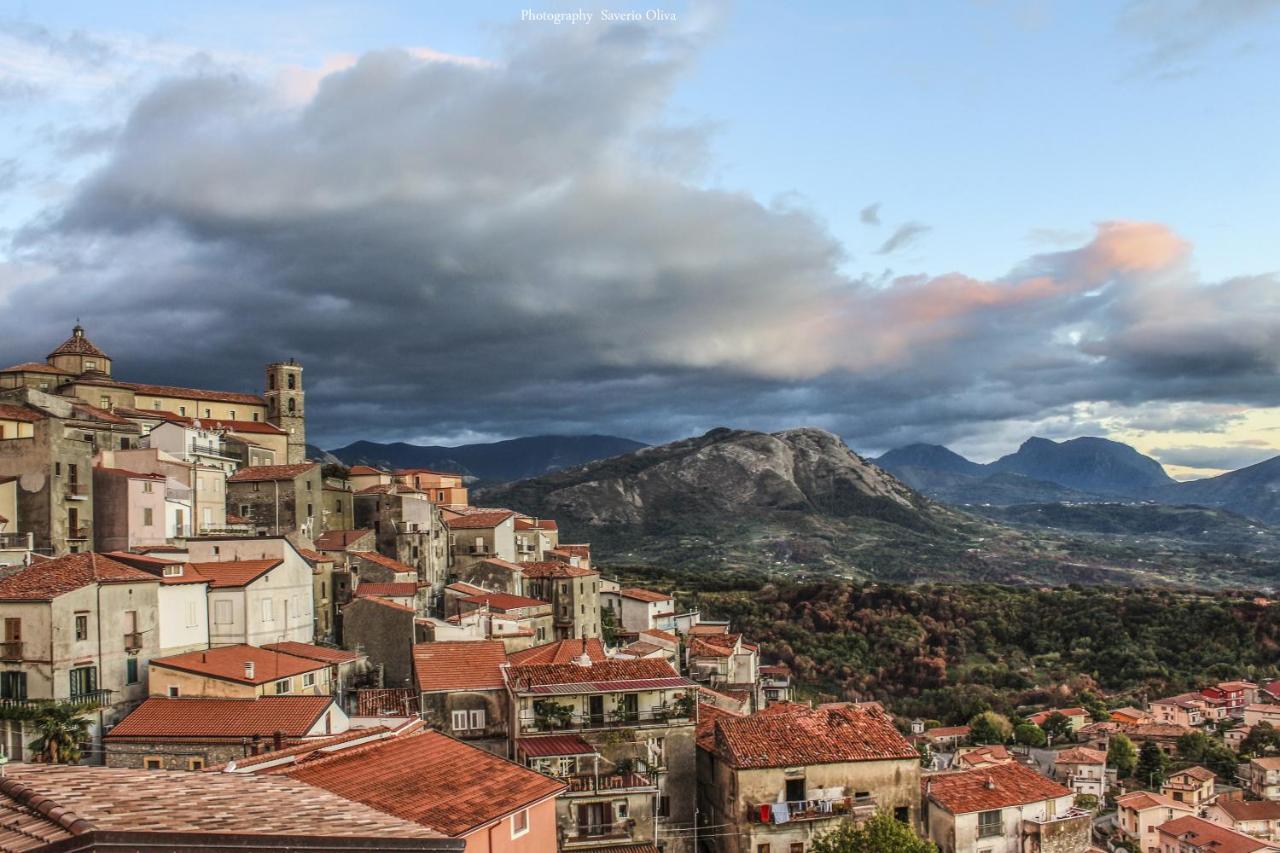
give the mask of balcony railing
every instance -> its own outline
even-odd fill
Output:
[[[489,553],[489,549],[487,545],[474,545],[468,546],[468,553],[476,555],[485,554]]]
[[[782,803],[761,803],[750,806],[749,819],[754,822],[772,823],[829,819],[834,817],[845,818],[857,818],[870,816],[875,813],[877,805],[875,796],[830,798],[789,801]],[[783,817],[785,811],[785,818],[780,822],[778,818]]]
[[[195,455],[215,456],[226,459],[237,459],[239,457],[229,452],[224,445],[211,443],[193,442],[191,446],[190,454]]]
[[[24,645],[23,641],[10,641],[8,642],[0,643],[0,660],[7,661],[23,661]]]
[[[96,690],[78,694],[73,694],[66,700],[18,698],[0,698],[0,708],[14,708],[35,709],[60,704],[69,704],[81,710],[87,710],[110,705],[111,701],[110,697],[113,691],[109,690]]]
[[[87,482],[73,482],[69,481],[64,484],[66,498],[80,500],[87,499],[89,495],[89,486]]]
[[[129,651],[135,651],[142,648],[142,632],[128,632],[124,634],[124,648]]]
[[[568,785],[568,794],[594,794],[604,792],[613,792],[655,790],[657,786],[657,777],[655,773],[628,772],[627,773],[591,774],[578,774],[560,778]]]
[[[612,711],[601,714],[572,714],[565,717],[540,716],[526,712],[521,714],[519,724],[522,733],[545,733],[549,732],[617,728],[657,725],[679,725],[693,722],[691,718],[674,710],[654,710],[631,712]]]
[[[33,550],[33,534],[29,532],[24,533],[14,532],[0,533],[0,550]]]
[[[67,531],[66,538],[70,540],[87,540],[91,538],[90,527],[81,525],[83,526],[69,527]]]

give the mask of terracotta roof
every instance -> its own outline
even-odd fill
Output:
[[[317,548],[323,551],[339,551],[344,550],[351,544],[372,533],[372,529],[355,529],[353,530],[332,530],[321,533],[314,541]]]
[[[555,795],[565,789],[565,784],[432,730],[337,751],[288,769],[287,777],[295,779],[457,838],[510,813]]]
[[[1069,718],[1075,716],[1088,716],[1086,711],[1082,708],[1077,707],[1075,708],[1064,708],[1046,709],[1028,716],[1027,719],[1037,725],[1041,725],[1051,716],[1055,713],[1057,713]]]
[[[773,712],[718,720],[715,732],[715,750],[727,764],[739,769],[821,764],[874,760],[919,759],[919,753],[895,728],[889,715],[874,709],[851,706],[816,708],[796,704],[794,707],[770,706]]]
[[[419,691],[432,692],[458,690],[495,690],[505,687],[501,668],[506,662],[505,646],[501,640],[424,642],[413,646],[414,669]]]
[[[338,664],[354,662],[360,659],[362,655],[356,652],[326,647],[295,641],[286,641],[275,643],[265,644],[261,647],[268,650],[283,652],[292,656],[332,664]]]
[[[56,355],[83,355],[109,358],[85,336],[83,328],[77,324],[73,329],[72,335],[65,341],[51,352],[48,357],[51,358]]]
[[[483,594],[487,591],[483,589],[484,588],[460,581],[449,584],[445,587],[446,590],[463,594],[467,596]]]
[[[929,776],[921,780],[927,798],[953,814],[963,814],[1028,804],[1072,795],[1072,791],[1038,773],[1014,762],[970,770]]]
[[[313,564],[321,562],[333,563],[333,559],[317,551],[305,548],[295,545],[295,549],[300,556],[309,563]]]
[[[361,728],[352,728],[340,734],[307,738],[285,747],[244,757],[240,757],[211,769],[229,773],[263,772],[281,776],[282,765],[306,760],[308,756],[344,744],[350,744],[354,741],[370,741],[422,729],[425,725],[421,720],[410,719],[393,728],[387,725],[378,725]]]
[[[333,704],[332,696],[276,696],[251,699],[194,697],[173,698],[153,697],[147,699],[113,728],[106,736],[108,741],[129,738],[238,738],[258,736],[269,737],[277,731],[290,738],[304,737]]]
[[[451,529],[485,529],[495,527],[514,515],[512,510],[496,510],[488,512],[479,512],[445,519],[446,525]]]
[[[960,764],[972,767],[1003,763],[1009,761],[1012,757],[1004,745],[978,746],[959,755],[957,760]]]
[[[1162,824],[1157,828],[1162,836],[1167,834],[1196,849],[1218,853],[1246,853],[1266,849],[1274,849],[1269,841],[1248,836],[1207,820],[1193,816],[1185,816]]]
[[[370,595],[365,597],[359,597],[348,603],[344,608],[353,606],[360,602],[366,602],[416,615],[417,611],[414,608],[395,602],[383,597]]]
[[[643,689],[649,681],[669,682],[654,687],[666,687],[695,686],[679,676],[664,659],[640,659],[628,660],[610,659],[602,661],[593,661],[590,666],[581,666],[577,663],[513,664],[507,670],[510,681],[517,689],[534,690],[541,687],[563,686],[584,692],[608,692],[612,690]]]
[[[662,602],[671,600],[673,596],[669,594],[657,592],[640,588],[628,588],[619,590],[619,594],[623,597],[648,602]]]
[[[1216,774],[1207,768],[1198,765],[1187,768],[1181,770],[1171,771],[1167,774],[1170,777],[1185,774],[1200,782],[1205,782],[1216,778]]]
[[[249,645],[236,645],[189,652],[162,658],[151,658],[150,665],[190,672],[213,678],[247,684],[258,685],[291,676],[324,669],[326,665],[318,661]],[[245,662],[254,663],[254,674],[251,678],[245,675]]]
[[[358,597],[378,596],[383,597],[405,597],[412,598],[416,596],[418,588],[417,582],[362,582],[357,585],[354,594]]]
[[[94,584],[153,582],[160,580],[154,575],[92,552],[86,552],[36,562],[0,580],[0,601],[49,601],[63,594]]]
[[[1219,797],[1213,802],[1235,821],[1273,821],[1280,820],[1280,801],[1268,800],[1251,801],[1223,797]]]
[[[1055,757],[1055,764],[1088,764],[1092,765],[1105,764],[1107,756],[1106,752],[1085,747],[1074,747],[1059,752]]]
[[[568,734],[541,737],[521,738],[516,741],[517,751],[529,757],[567,756],[590,755],[595,754],[596,748],[578,735]]]
[[[380,469],[365,465],[353,465],[348,470],[349,475],[375,475],[387,473]]]
[[[197,573],[209,579],[211,583],[210,588],[215,589],[245,586],[265,574],[272,569],[282,564],[283,559],[264,559],[262,560],[243,560],[219,562],[204,562],[191,564]]]
[[[61,820],[79,818],[78,831],[183,832],[213,835],[229,833],[303,836],[410,838],[440,837],[431,830],[286,777],[202,773],[80,766],[10,763],[0,784],[0,795],[28,806],[43,798],[43,811],[50,816],[63,809]]]
[[[970,726],[952,726],[950,727],[937,727],[926,730],[924,734],[928,737],[933,738],[956,737],[967,737],[970,733]]]
[[[515,525],[516,529],[523,530],[540,529],[553,530],[557,529],[557,522],[552,519],[535,519],[521,516],[516,518]]]
[[[631,655],[643,657],[656,653],[665,651],[664,649],[651,643],[643,641],[635,641],[622,648],[620,651]]]
[[[241,468],[228,478],[228,483],[273,481],[293,479],[309,472],[318,467],[318,463],[298,463],[300,464],[255,466]]]
[[[1177,802],[1160,793],[1145,791],[1134,791],[1116,798],[1116,805],[1136,811],[1142,811],[1152,808],[1173,808],[1186,811],[1194,811],[1193,807],[1185,803]]]
[[[136,394],[147,396],[186,399],[204,400],[260,406],[266,406],[266,400],[259,395],[236,392],[187,388],[183,387],[134,383],[130,383]]]
[[[595,570],[572,566],[570,564],[557,561],[544,561],[522,564],[521,568],[525,577],[534,579],[551,578],[564,578],[593,576],[599,574]]]
[[[694,657],[716,657],[720,658],[731,657],[735,652],[735,648],[740,639],[740,635],[734,634],[712,635],[710,639],[695,637],[691,639],[688,648],[689,656]]]
[[[417,568],[403,563],[374,551],[354,551],[349,554],[353,557],[388,568],[397,573],[417,574]]]
[[[460,599],[465,602],[489,606],[492,610],[507,611],[525,608],[535,608],[550,607],[549,603],[536,599],[500,592],[486,592],[473,595]]]
[[[364,496],[382,494],[426,494],[423,491],[400,483],[385,483],[371,485],[353,492],[355,495]]]
[[[516,665],[539,664],[568,663],[581,656],[584,650],[593,662],[605,661],[609,658],[599,638],[587,638],[584,645],[583,639],[561,640],[510,653],[508,657],[509,662]]]
[[[58,368],[44,362],[27,362],[0,369],[0,373],[19,372],[45,373],[66,376],[74,375],[68,371]]]
[[[418,716],[419,693],[409,688],[375,688],[373,689],[357,689],[356,694],[356,716],[374,716],[378,717],[403,715]]]
[[[1263,757],[1250,759],[1250,763],[1255,765],[1261,769],[1268,770],[1280,770],[1280,756],[1272,756],[1270,757]]]
[[[699,623],[691,626],[688,633],[692,635],[703,636],[711,636],[725,634],[729,633],[727,624],[723,625],[703,623]]]
[[[655,638],[671,643],[679,643],[679,639],[675,634],[659,629],[652,628],[648,629],[643,629],[638,632],[639,635]]]
[[[22,405],[6,403],[0,402],[0,420],[6,420],[33,423],[43,420],[46,417],[37,411]]]
[[[696,727],[696,745],[708,752],[714,752],[716,723],[721,719],[741,717],[739,713],[699,700],[698,719]]]

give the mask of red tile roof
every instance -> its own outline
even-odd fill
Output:
[[[165,475],[157,473],[144,473],[136,472],[120,468],[109,467],[98,465],[92,470],[99,472],[135,479],[143,479],[162,480],[166,479]]]
[[[699,700],[698,719],[696,730],[696,742],[698,746],[708,752],[714,752],[716,723],[723,719],[741,717],[739,713]]]
[[[365,465],[353,465],[348,470],[349,475],[375,475],[387,473],[380,469]]]
[[[1137,811],[1141,811],[1152,808],[1174,808],[1186,811],[1194,811],[1193,807],[1185,803],[1177,802],[1160,793],[1144,791],[1134,791],[1116,798],[1116,802],[1118,806]]]
[[[416,575],[418,571],[415,567],[408,565],[374,551],[356,551],[348,553],[353,557],[388,568],[397,573],[407,573]]]
[[[50,601],[59,596],[93,584],[152,582],[156,583],[160,580],[154,575],[92,552],[87,552],[39,561],[0,580],[0,601]]]
[[[1106,752],[1085,747],[1074,747],[1059,752],[1055,757],[1055,764],[1106,764]]]
[[[194,673],[213,678],[245,684],[258,685],[291,676],[324,669],[326,664],[317,661],[249,645],[237,645],[190,652],[161,658],[151,658],[150,665]],[[250,678],[245,675],[245,662],[254,663],[254,675]]]
[[[477,595],[487,592],[481,587],[468,583],[459,581],[447,585],[445,589],[453,592],[460,593],[466,596]]]
[[[354,593],[356,597],[378,596],[383,597],[405,597],[412,598],[416,596],[418,589],[417,582],[360,582],[356,588]]]
[[[187,388],[183,387],[133,383],[129,383],[137,395],[182,399],[204,400],[260,406],[266,406],[266,400],[259,395],[236,392]]]
[[[0,403],[0,419],[32,423],[43,420],[45,416],[34,410],[22,405],[4,403]]]
[[[655,686],[693,686],[692,682],[681,679],[668,663],[661,659],[608,660],[594,661],[587,667],[576,663],[514,664],[507,669],[509,680],[518,689],[530,689],[563,685],[581,689],[585,692],[606,692],[610,690],[643,689],[645,685],[637,682],[663,681],[672,683]]]
[[[241,468],[228,478],[228,483],[273,481],[293,479],[309,472],[318,467],[318,463],[298,463],[300,464],[252,466]]]
[[[353,606],[361,602],[366,602],[408,613],[416,615],[417,611],[412,607],[401,604],[379,596],[367,596],[365,597],[358,597],[344,606],[344,608]]]
[[[51,352],[48,357],[51,358],[56,355],[84,355],[108,358],[105,353],[95,346],[84,334],[83,328],[77,324],[73,329],[72,335],[65,341]]]
[[[332,664],[340,664],[353,662],[360,659],[362,655],[356,652],[293,641],[285,641],[276,643],[264,644],[262,648],[273,651],[283,652],[292,656]]]
[[[715,750],[728,765],[741,769],[836,763],[872,760],[919,759],[918,751],[898,732],[889,716],[873,708],[853,706],[811,708],[789,703],[770,707],[773,712],[716,721]]]
[[[496,527],[514,515],[512,510],[496,510],[487,512],[479,512],[445,519],[446,525],[451,529],[486,529]]]
[[[663,602],[672,600],[673,596],[669,594],[657,592],[640,588],[628,588],[621,589],[619,594],[623,597],[652,603]]]
[[[557,529],[557,523],[551,519],[536,519],[520,516],[515,520],[515,528],[518,530],[527,530],[540,529],[553,530]]]
[[[418,715],[419,692],[409,688],[376,688],[372,689],[357,689],[356,694],[356,716],[368,717],[403,716],[414,716]]]
[[[931,738],[967,737],[971,731],[969,726],[953,726],[949,727],[936,727],[925,731],[925,736]]]
[[[225,834],[296,836],[364,837],[425,839],[440,836],[432,830],[286,777],[239,774],[10,763],[0,784],[0,796],[30,806],[40,805],[43,813],[81,833],[96,830],[119,832],[178,832],[199,834],[206,843]],[[174,840],[168,846],[182,846],[182,842]]]
[[[66,376],[74,375],[68,371],[58,368],[44,362],[27,362],[0,369],[0,373],[19,372],[29,372],[54,374]]]
[[[323,551],[339,551],[344,550],[351,544],[372,533],[372,529],[356,529],[354,530],[333,530],[322,533],[314,540],[316,547]]]
[[[493,690],[505,687],[501,668],[507,659],[503,642],[498,640],[436,642],[416,644],[413,648],[414,669],[419,690],[425,692],[460,690]]]
[[[568,663],[581,656],[584,650],[593,662],[606,661],[608,657],[600,638],[588,638],[585,642],[581,639],[561,640],[510,653],[507,659],[513,664],[539,664]]]
[[[493,610],[504,612],[524,608],[537,608],[550,607],[549,603],[536,599],[500,592],[485,592],[481,594],[471,595],[460,600],[465,602],[488,606]]]
[[[1266,849],[1274,849],[1270,842],[1242,834],[1210,821],[1194,816],[1185,816],[1159,825],[1158,830],[1161,836],[1168,835],[1181,841],[1183,845],[1211,853],[1246,853]]]
[[[723,635],[712,635],[708,638],[692,637],[689,644],[688,649],[690,657],[714,657],[721,658],[730,657],[735,653],[735,649],[740,639],[740,635],[734,634],[725,634]]]
[[[963,814],[1029,804],[1072,795],[1072,791],[1038,773],[1014,762],[971,770],[928,776],[921,780],[926,796],[953,814]]]
[[[108,742],[124,739],[179,738],[183,739],[270,737],[277,731],[290,738],[304,737],[334,703],[331,696],[274,696],[251,699],[237,698],[172,698],[152,697],[147,699],[113,728],[106,736]]]
[[[542,737],[522,738],[516,740],[517,751],[529,757],[593,755],[596,751],[595,747],[578,735],[569,734]]]
[[[599,575],[597,571],[587,568],[570,566],[570,564],[557,561],[543,561],[522,564],[522,571],[525,577],[534,579],[582,577]]]
[[[281,564],[283,559],[264,559],[262,560],[245,560],[195,563],[191,564],[196,572],[210,580],[210,588],[215,589],[245,586]]]

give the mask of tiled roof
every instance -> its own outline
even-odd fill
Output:
[[[45,798],[45,809],[54,806],[65,811],[61,819],[79,818],[78,831],[183,832],[213,835],[227,833],[341,837],[426,838],[440,837],[434,831],[286,777],[148,770],[64,765],[10,764],[0,785],[0,796],[28,805]]]
[[[377,688],[373,689],[357,689],[356,694],[356,716],[372,717],[395,716],[416,716],[418,712],[419,692],[409,688]]]
[[[416,575],[418,571],[415,567],[408,565],[374,551],[351,551],[350,556],[388,568],[397,573],[407,573]]]
[[[601,661],[594,661],[588,666],[582,666],[576,663],[514,664],[507,669],[512,683],[519,688],[532,688],[561,685],[581,686],[586,689],[610,690],[609,685],[658,680],[676,679],[693,687],[692,683],[683,681],[665,660],[655,659],[642,659],[628,660],[609,659]],[[620,686],[613,689],[628,689]]]
[[[158,577],[91,551],[37,562],[0,580],[0,601],[49,601],[61,595],[95,583],[117,583],[158,582]]]
[[[620,590],[619,594],[623,597],[652,603],[668,601],[674,597],[670,594],[662,593],[640,588],[627,588]]]
[[[516,740],[517,751],[529,757],[593,755],[597,750],[579,735],[567,734],[541,737],[522,738]]]
[[[292,479],[307,473],[318,467],[318,463],[300,463],[298,464],[253,466],[241,468],[228,478],[228,482],[255,482],[285,480]]]
[[[712,623],[699,623],[691,626],[688,633],[692,635],[703,636],[710,636],[728,634],[728,624],[721,625]]]
[[[557,522],[552,519],[535,519],[521,516],[516,519],[515,524],[516,529],[523,530],[542,529],[549,530],[553,530],[557,529]]]
[[[425,692],[460,690],[493,690],[505,687],[501,668],[507,659],[503,642],[499,640],[482,640],[478,641],[457,641],[422,643],[413,646],[414,669],[419,690]]]
[[[664,651],[662,648],[651,643],[643,641],[636,641],[622,648],[621,651],[628,654],[641,657]]]
[[[353,465],[348,470],[349,475],[377,475],[387,473],[380,469],[365,465]]]
[[[264,772],[281,776],[286,764],[295,763],[305,760],[312,754],[323,752],[336,746],[357,741],[370,741],[400,733],[419,730],[424,727],[423,721],[414,719],[403,722],[395,728],[385,725],[378,725],[361,728],[352,728],[341,734],[308,738],[285,747],[238,758],[212,769],[230,773]]]
[[[1263,757],[1250,759],[1250,763],[1264,770],[1280,770],[1280,756],[1272,756],[1270,757]]]
[[[351,544],[372,533],[372,529],[355,529],[353,530],[332,530],[321,533],[314,541],[317,548],[323,551],[339,551],[344,550]]]
[[[1194,816],[1185,816],[1161,824],[1158,828],[1161,835],[1169,835],[1180,840],[1183,844],[1203,851],[1215,853],[1251,853],[1255,851],[1274,848],[1270,842],[1239,833],[1213,822]]]
[[[380,484],[374,484],[358,490],[354,492],[355,495],[364,496],[382,494],[426,494],[423,491],[400,483],[384,483]]]
[[[740,714],[700,700],[698,711],[698,721],[696,727],[696,742],[698,746],[708,752],[714,752],[716,723],[721,719],[741,717]]]
[[[525,577],[533,579],[552,578],[565,578],[595,576],[598,572],[587,568],[571,566],[570,564],[557,561],[544,561],[522,564],[522,571]]]
[[[525,608],[533,608],[550,607],[549,603],[536,599],[500,592],[485,592],[481,594],[469,596],[460,600],[465,602],[489,606],[492,610],[507,611]]]
[[[256,685],[291,676],[322,669],[326,666],[321,662],[249,645],[236,645],[189,652],[162,658],[151,658],[150,665],[190,672],[218,679]],[[245,676],[245,662],[254,663],[254,677]]]
[[[679,639],[675,634],[659,629],[652,628],[648,629],[643,629],[638,632],[639,635],[664,641],[670,643],[679,643]]]
[[[343,607],[345,608],[354,606],[361,602],[365,602],[392,609],[416,615],[417,611],[413,607],[407,606],[383,597],[369,595],[371,596],[358,597]]]
[[[44,362],[27,362],[0,369],[0,373],[21,372],[46,373],[67,376],[72,376],[70,372],[53,366]]]
[[[444,521],[450,529],[485,529],[497,526],[513,516],[514,512],[510,510],[497,510],[488,512],[481,512],[449,518]]]
[[[309,563],[314,564],[321,562],[333,563],[332,558],[317,551],[305,548],[295,545],[295,549],[301,557]]]
[[[30,799],[13,799],[5,793],[0,781],[0,851],[7,853],[19,853],[45,849],[49,844],[74,838],[71,828],[78,817],[70,813],[58,817],[52,816],[47,808],[43,811],[26,804]]]
[[[560,782],[434,731],[423,732],[332,752],[286,770],[288,776],[397,817],[427,826],[455,838],[501,817],[557,794],[566,787]]]
[[[43,420],[44,416],[38,412],[32,409],[22,405],[6,403],[0,402],[0,420],[6,420],[33,423]]]
[[[1212,771],[1202,766],[1197,765],[1184,769],[1170,772],[1167,776],[1187,775],[1199,782],[1206,782],[1216,778],[1216,774]]]
[[[1055,758],[1055,764],[1105,764],[1107,756],[1105,752],[1085,747],[1073,747],[1058,753]]]
[[[262,648],[273,651],[283,652],[292,656],[326,663],[335,664],[349,663],[360,659],[362,655],[356,652],[293,641],[285,641],[276,643],[264,644]]]
[[[405,597],[412,598],[416,596],[418,589],[417,582],[361,582],[356,588],[354,593],[356,597],[367,597],[371,596],[388,597]]]
[[[243,560],[219,562],[205,562],[192,564],[196,572],[210,580],[210,588],[215,589],[245,586],[282,563],[282,559],[265,559],[261,560]]]
[[[187,388],[183,387],[134,383],[129,383],[137,395],[183,399],[193,399],[261,406],[267,405],[265,399],[259,395],[236,392]]]
[[[191,697],[175,698],[153,697],[147,699],[113,728],[106,736],[108,741],[129,738],[237,738],[258,736],[269,737],[277,731],[290,738],[304,737],[333,703],[332,697],[326,696],[276,696],[251,699]]]
[[[447,585],[445,589],[452,592],[460,593],[467,596],[483,594],[487,591],[480,587],[464,582],[459,581]]]
[[[921,780],[926,796],[951,813],[956,815],[1040,802],[1072,795],[1072,791],[1038,773],[1014,762],[976,769],[929,776]]]
[[[584,651],[593,662],[606,661],[608,656],[599,638],[587,638],[585,642],[581,639],[561,640],[510,653],[507,658],[512,665],[567,663],[581,656]]]
[[[992,745],[979,747],[966,751],[958,756],[957,761],[962,765],[969,767],[975,767],[1001,763],[1011,760],[1012,757],[1004,745]]]
[[[1273,821],[1280,820],[1280,801],[1270,800],[1262,800],[1252,801],[1223,797],[1219,797],[1213,802],[1235,821]]]
[[[741,769],[836,763],[869,760],[918,759],[919,753],[896,729],[888,715],[873,709],[850,706],[815,708],[799,705],[791,708],[779,708],[775,713],[760,713],[744,717],[722,719],[716,722],[715,750],[728,765]]]
[[[73,334],[65,341],[51,352],[48,357],[51,358],[56,355],[85,355],[109,358],[85,336],[83,328],[78,325],[73,328]]]
[[[740,635],[732,634],[713,635],[709,638],[692,637],[688,647],[690,657],[716,657],[720,658],[731,657],[735,652],[735,647],[740,639]]]
[[[1152,808],[1174,808],[1186,811],[1194,811],[1190,805],[1172,800],[1171,798],[1160,793],[1145,791],[1134,791],[1116,798],[1116,805],[1136,811],[1142,811]]]
[[[970,734],[970,726],[952,726],[950,727],[936,727],[925,731],[925,735],[931,738],[966,737]]]

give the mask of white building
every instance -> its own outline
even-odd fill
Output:
[[[287,539],[276,537],[220,537],[192,540],[189,544],[190,559],[197,573],[209,580],[208,607],[209,642],[212,646],[245,644],[259,646],[282,641],[312,642],[314,638],[313,589],[312,568]]]

